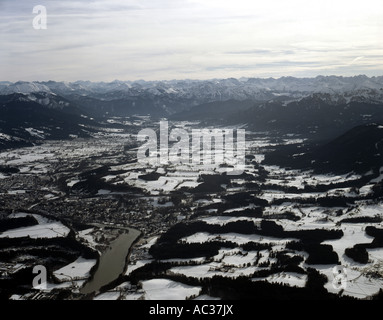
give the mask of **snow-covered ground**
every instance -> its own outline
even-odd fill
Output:
[[[204,294],[202,295],[200,295],[193,300],[196,300],[220,300],[220,298],[214,297]]]
[[[133,263],[135,264],[128,264],[127,271],[126,269],[125,275],[129,275],[135,270],[147,264],[152,262],[152,260],[138,260]]]
[[[252,221],[256,222],[257,221],[261,221],[261,219],[255,218],[243,217],[223,216],[210,216],[212,217],[201,218],[200,220],[205,222],[209,224],[224,225],[231,222],[240,221]]]
[[[330,244],[338,255],[341,264],[352,269],[361,276],[349,286],[349,295],[364,297],[377,292],[371,289],[366,291],[365,287],[372,283],[372,287],[380,288],[381,284],[373,279],[366,273],[365,266],[357,263],[344,255],[345,249],[352,247],[358,243],[369,243],[374,239],[365,234],[365,226],[370,224],[341,223],[342,219],[360,216],[369,217],[381,216],[383,205],[361,201],[350,207],[321,207],[317,205],[298,203],[296,199],[315,199],[333,196],[357,197],[358,193],[350,187],[334,188],[321,192],[301,192],[306,186],[326,185],[349,182],[351,185],[363,176],[353,173],[341,175],[327,174],[316,174],[310,171],[290,170],[275,166],[268,166],[261,163],[264,158],[263,148],[281,144],[300,143],[304,141],[293,136],[280,143],[273,143],[266,137],[258,136],[246,142],[248,147],[255,156],[255,160],[269,173],[264,184],[269,190],[263,190],[258,197],[271,203],[275,199],[285,199],[284,203],[277,205],[273,204],[265,208],[263,218],[271,217],[287,231],[322,229],[343,231],[344,235],[341,239],[324,241],[323,244]],[[239,248],[231,249],[220,248],[219,254],[209,259],[202,257],[191,259],[170,259],[162,261],[183,264],[189,260],[190,265],[181,265],[170,268],[170,273],[200,278],[216,276],[235,277],[242,275],[249,276],[262,269],[253,262],[257,259],[257,251],[245,252]],[[114,181],[123,179],[152,193],[159,192],[168,193],[183,186],[194,187],[198,184],[198,176],[203,172],[190,164],[175,166],[169,165],[165,168],[157,167],[148,169],[137,164],[129,164],[125,169],[130,168],[128,173],[113,177]],[[204,232],[198,232],[179,240],[189,243],[203,243],[216,240],[233,242],[241,245],[251,242],[272,244],[272,251],[285,251],[286,243],[297,239],[287,238],[281,239],[253,234],[249,235],[237,233],[211,234]],[[218,209],[206,209],[206,214],[198,219],[209,224],[222,225],[241,220],[252,221],[258,225],[262,219],[237,216],[241,210],[254,208],[253,204],[227,209],[224,216],[217,216]],[[254,281],[265,280],[271,283],[280,283],[292,286],[305,287],[307,275],[287,272],[280,272],[264,278],[253,278]],[[317,267],[321,272],[329,274],[329,282],[326,287],[330,292],[339,293],[332,286],[332,266],[308,266],[303,263],[302,268]],[[232,179],[233,187],[224,186],[228,192],[243,191],[246,183],[244,179]],[[383,249],[368,249],[370,260],[377,266],[383,257]],[[192,210],[217,202],[225,202],[217,197],[217,199],[201,199],[196,201]],[[154,260],[148,259],[137,259],[133,264],[129,265],[127,274]],[[139,176],[154,171],[162,175],[157,181],[146,181],[138,179]],[[277,259],[270,257],[270,250],[262,250],[258,265],[267,262],[273,263]],[[383,179],[379,177],[358,191],[361,196],[368,194],[374,184]],[[297,188],[298,192],[285,192],[273,189],[272,185]],[[252,174],[256,178],[259,172],[256,168],[246,165],[246,173]],[[206,166],[203,173],[216,174],[220,169]],[[272,216],[281,214],[294,216],[297,220],[289,220]],[[294,253],[307,259],[308,254],[302,251]],[[166,289],[166,283],[158,282],[157,286]],[[156,242],[151,241],[145,245],[147,249]],[[373,223],[377,227],[382,227],[382,223]],[[369,293],[364,295],[362,289]]]
[[[343,289],[343,295],[354,297],[360,299],[365,299],[379,292],[380,289],[383,288],[383,278],[376,278],[364,275],[364,268],[347,268],[346,267],[342,277],[346,280],[342,283],[334,282],[335,276],[333,270],[334,266],[322,265],[313,265],[317,270],[328,278],[328,281],[325,285],[325,287],[329,292],[337,294]]]
[[[236,243],[240,245],[250,242],[265,243],[284,244],[291,241],[298,240],[291,238],[286,238],[282,239],[278,238],[253,234],[248,235],[244,234],[236,233],[226,233],[218,235],[204,232],[199,232],[189,236],[181,239],[181,241],[185,241],[187,243],[204,243],[210,241],[218,240],[223,241],[230,241]]]
[[[371,269],[367,266],[355,262],[344,255],[345,249],[352,247],[358,243],[369,243],[374,239],[365,233],[366,224],[382,228],[382,223],[367,224],[349,223],[339,223],[342,219],[361,215],[365,216],[374,217],[382,211],[382,205],[362,202],[352,210],[337,217],[334,212],[345,208],[327,208],[304,205],[297,206],[292,202],[276,205],[266,208],[265,216],[290,212],[301,218],[297,221],[279,219],[275,222],[282,225],[285,231],[322,229],[343,230],[344,236],[340,239],[323,241],[323,244],[330,244],[338,255],[341,265],[349,269],[348,279],[350,280],[346,289],[343,294],[359,298],[366,298],[378,292],[383,283],[383,278],[375,278],[367,273],[383,266],[383,248],[368,249],[370,260],[375,269]],[[209,278],[217,275],[227,277],[249,276],[262,269],[254,264],[258,253],[254,251],[247,252],[238,248],[228,249],[219,249],[219,254],[208,260],[204,258],[184,259],[169,259],[162,262],[177,262],[184,263],[188,260],[192,265],[180,266],[175,266],[169,269],[170,273],[198,278]],[[236,233],[218,234],[212,234],[205,232],[198,232],[179,240],[189,243],[203,243],[216,240],[223,241],[230,241],[241,245],[249,242],[270,243],[273,251],[282,251],[287,243],[298,239],[282,239],[257,235],[248,235]],[[277,283],[300,287],[304,287],[307,280],[307,275],[288,272],[279,272],[264,278],[253,278],[254,281],[266,280],[271,283]],[[228,216],[212,216],[210,217],[201,217],[200,220],[210,224],[223,225],[227,223],[242,220],[254,221],[255,224],[260,224],[261,218],[255,218]],[[333,265],[307,265],[303,263],[302,268],[313,267],[328,277],[328,282],[324,287],[330,292],[339,293],[339,289],[334,288],[332,283],[334,276],[332,271]],[[275,258],[270,258],[270,250],[261,250],[258,264],[268,261],[272,263],[276,261]],[[138,260],[134,269],[153,260],[142,261]],[[304,252],[295,252],[306,259],[309,255]],[[155,243],[155,238],[144,246],[148,248]],[[200,204],[208,204],[208,201],[199,201]],[[230,209],[234,215],[236,209]]]
[[[89,229],[82,230],[78,232],[78,237],[86,241],[90,247],[95,248],[98,244],[95,240],[94,235],[93,237],[92,232],[96,229],[94,228],[87,228]]]
[[[279,273],[273,274],[265,278],[253,278],[253,281],[258,281],[265,280],[271,283],[285,284],[294,287],[304,287],[306,283],[307,279],[307,275],[289,272],[283,272]]]
[[[117,291],[112,291],[110,292],[106,292],[96,296],[93,300],[116,300],[121,297],[121,293]]]
[[[362,177],[353,173],[342,175],[319,175],[309,171],[289,170],[276,166],[268,166],[261,163],[264,158],[263,148],[285,144],[300,143],[304,140],[293,137],[274,143],[267,137],[258,136],[246,142],[256,160],[268,173],[265,182],[260,182],[268,188],[258,196],[271,204],[263,212],[264,218],[272,218],[287,231],[321,229],[330,229],[343,230],[344,236],[340,239],[323,241],[323,244],[330,244],[338,255],[341,264],[349,270],[348,277],[349,282],[344,293],[363,299],[375,293],[382,287],[382,278],[373,277],[371,273],[377,270],[382,273],[383,248],[368,249],[370,263],[363,265],[355,262],[344,254],[345,250],[359,243],[371,243],[373,238],[365,234],[365,227],[370,224],[382,229],[383,223],[366,224],[346,223],[340,221],[345,218],[362,217],[382,217],[383,205],[366,201],[357,201],[347,208],[337,207],[321,207],[317,205],[297,203],[296,199],[313,199],[341,195],[348,197],[357,196],[351,188],[338,188],[320,192],[300,192],[307,186],[328,185],[332,183],[354,182]],[[173,203],[165,199],[173,191],[183,188],[194,188],[202,182],[198,179],[201,174],[216,174],[225,169],[217,166],[207,165],[197,166],[192,164],[156,166],[146,166],[139,163],[131,163],[122,164],[117,161],[118,165],[110,165],[110,171],[123,172],[114,174],[106,173],[103,180],[114,185],[124,183],[141,188],[151,194],[146,198],[155,208],[173,207]],[[0,162],[21,169],[20,174],[44,174],[57,162],[70,157],[80,159],[91,154],[99,155],[109,150],[109,146],[95,142],[91,144],[81,140],[75,145],[70,141],[13,150],[0,153]],[[254,263],[259,252],[253,251],[247,252],[238,247],[234,249],[221,248],[218,254],[210,259],[199,257],[192,259],[170,259],[161,261],[184,264],[190,262],[188,266],[183,265],[175,266],[169,269],[170,273],[202,278],[218,275],[232,277],[243,275],[251,277],[256,271],[263,270]],[[147,299],[184,299],[192,295],[198,295],[201,289],[165,279],[153,279],[142,282],[143,292],[129,292],[122,295],[120,289],[97,295],[96,300],[137,299],[143,297]],[[198,232],[180,240],[189,243],[202,243],[210,241],[230,241],[241,245],[251,242],[271,244],[273,251],[283,251],[286,247],[286,243],[297,239],[281,239],[253,234],[249,235],[237,233],[211,234],[204,232]],[[1,233],[0,237],[20,237],[45,238],[66,236],[70,230],[60,222],[50,220],[38,215],[34,215],[40,223],[36,226],[14,229]],[[48,288],[71,286],[70,278],[87,278],[95,260],[86,260],[81,258],[54,272],[57,278],[65,282],[59,285],[48,284]],[[209,224],[221,225],[241,220],[252,221],[258,225],[262,219],[236,216],[241,210],[254,208],[251,204],[225,210],[225,216],[217,216],[218,209],[211,209],[198,219]],[[303,287],[307,279],[307,275],[285,272],[279,272],[264,278],[253,278],[254,281],[265,280],[272,283],[281,283],[293,286]],[[302,268],[313,267],[329,277],[326,287],[330,292],[339,293],[332,285],[333,274],[331,265],[308,266],[302,263]],[[129,275],[135,270],[153,261],[151,255],[143,255],[129,263],[125,274]],[[224,201],[217,196],[196,201],[190,209],[191,215],[196,208],[203,210],[203,206]],[[116,130],[107,130],[94,135],[101,138],[114,137],[110,142],[118,145],[117,138],[130,137]],[[78,232],[78,236],[87,241],[92,248],[98,244],[93,235],[94,227]],[[370,193],[374,184],[383,180],[382,172],[379,177],[372,179],[364,186],[359,189],[359,195],[364,196]],[[243,179],[233,179],[233,187],[225,185],[227,192],[243,191],[247,181]],[[274,262],[269,250],[262,250],[258,264],[268,261]],[[156,181],[146,181],[138,177],[155,172],[161,175]],[[257,166],[247,165],[246,172],[257,178],[260,171]],[[273,189],[272,185],[297,188],[298,192],[285,192]],[[153,237],[145,244],[138,246],[140,250],[150,248],[156,241],[158,237]],[[271,216],[292,213],[299,220],[295,221]],[[77,176],[68,175],[67,186],[71,187],[79,181]],[[8,195],[20,195],[27,190],[21,188],[6,191]],[[186,122],[178,125],[182,128],[190,128],[195,124]],[[270,203],[277,199],[285,199],[285,203],[278,205]],[[110,190],[99,190],[98,195],[110,194]],[[295,252],[305,258],[309,255],[304,252]],[[30,130],[31,135],[42,133]],[[8,176],[0,174],[0,179],[4,179]],[[164,204],[159,203],[159,198],[163,198]],[[24,215],[20,212],[13,217]],[[212,297],[198,296],[202,299]],[[134,257],[134,249],[130,257]],[[186,213],[183,217],[189,218]]]
[[[254,265],[258,252],[252,251],[247,252],[239,249],[220,249],[218,254],[207,260],[203,258],[199,259],[193,259],[191,260],[199,262],[203,264],[184,266],[178,266],[170,268],[170,272],[176,274],[181,274],[187,276],[199,278],[210,278],[217,275],[221,276],[234,278],[240,276],[251,276],[254,272],[263,269]],[[260,250],[261,257],[259,261],[261,263],[268,260],[272,263],[276,260],[274,258],[270,258],[268,250]],[[178,259],[178,261],[184,261],[184,259]]]
[[[299,189],[303,189],[307,185],[314,186],[319,184],[324,185],[349,181],[354,181],[360,179],[361,177],[360,175],[352,174],[336,175],[330,174],[323,174],[319,175],[314,173],[310,171],[290,170],[277,166],[263,165],[263,168],[268,171],[268,178],[265,184],[267,185],[270,184],[281,184],[288,187],[295,187]]]
[[[344,234],[341,239],[324,241],[323,244],[328,244],[332,245],[333,249],[338,255],[339,259],[343,266],[352,266],[357,265],[355,266],[361,265],[344,255],[345,249],[350,248],[359,243],[371,243],[374,238],[367,235],[364,231],[366,225],[358,224],[348,224],[344,223],[341,228]]]
[[[6,238],[4,237],[15,238],[25,237],[29,236],[31,238],[48,238],[65,237],[70,233],[70,229],[58,221],[54,221],[39,215],[33,214],[39,224],[33,226],[25,227],[18,228],[5,231],[0,234],[0,238]],[[31,214],[21,213],[12,214],[8,217],[12,218],[21,217]]]
[[[84,259],[83,257],[79,257],[77,260],[53,272],[54,276],[61,281],[66,281],[77,280],[87,278],[90,276],[90,271],[93,266],[97,263],[97,260],[93,259]]]
[[[214,276],[222,276],[235,278],[239,276],[251,276],[254,272],[258,270],[257,267],[252,266],[248,267],[238,268],[234,268],[228,267],[226,268],[219,263],[212,262],[206,264],[191,266],[180,266],[171,268],[170,271],[175,274],[179,274],[184,275],[189,277],[202,278],[210,278]]]
[[[187,285],[177,282],[166,279],[154,279],[150,280],[142,281],[142,287],[145,293],[144,297],[147,300],[184,300],[188,297],[199,294],[201,289],[200,287],[195,287]]]

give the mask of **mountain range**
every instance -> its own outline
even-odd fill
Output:
[[[383,122],[383,77],[369,77],[361,75],[353,77],[321,76],[313,78],[301,78],[287,77],[262,79],[258,78],[222,79],[205,80],[135,81],[92,82],[88,81],[62,82],[51,81],[37,82],[18,81],[14,83],[5,81],[0,82],[0,149],[14,144],[21,145],[37,138],[61,139],[71,136],[87,136],[89,127],[108,117],[118,116],[147,115],[158,118],[164,117],[176,120],[194,120],[209,121],[223,125],[246,124],[249,129],[256,131],[271,130],[308,135],[317,139],[324,139],[334,137],[356,126],[374,122]]]
[[[134,96],[146,94],[156,96],[170,95],[176,97],[182,97],[186,99],[202,99],[223,100],[234,99],[241,100],[250,98],[260,100],[263,94],[272,93],[303,93],[324,92],[331,93],[370,89],[381,89],[383,85],[383,76],[377,77],[368,77],[363,75],[353,77],[331,76],[318,76],[314,78],[297,78],[293,77],[269,78],[254,78],[198,80],[145,81],[124,81],[116,80],[112,82],[93,82],[87,81],[65,82],[48,81],[42,82],[0,82],[0,94],[21,93],[26,93],[42,91],[50,91],[64,96],[70,94],[101,96],[110,98]]]

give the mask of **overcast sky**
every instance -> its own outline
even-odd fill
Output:
[[[349,76],[363,74],[370,76],[383,75],[383,0],[323,0],[319,1],[287,0],[111,0],[0,0],[0,80],[39,80],[73,81],[78,80],[104,81],[121,80],[137,80],[204,79],[238,77],[263,77],[335,75]],[[34,30],[32,22],[36,15],[32,11],[35,5],[44,5],[47,10],[47,30]]]

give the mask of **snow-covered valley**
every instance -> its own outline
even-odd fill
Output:
[[[113,122],[127,123],[125,130],[105,130],[96,134],[93,138],[64,141],[47,141],[39,146],[3,151],[0,155],[2,163],[15,169],[13,173],[7,173],[0,175],[0,192],[5,210],[3,214],[8,220],[19,216],[5,214],[11,210],[29,209],[36,217],[38,212],[46,212],[60,220],[56,222],[40,219],[39,224],[3,231],[0,235],[0,240],[15,237],[47,238],[68,236],[69,228],[61,224],[60,219],[68,223],[77,240],[102,254],[104,233],[94,223],[107,224],[114,228],[133,227],[141,232],[141,236],[130,250],[129,260],[118,282],[92,295],[94,299],[156,299],[163,290],[168,299],[203,299],[228,298],[227,294],[217,289],[218,281],[247,281],[244,285],[255,288],[268,283],[273,290],[297,290],[298,294],[305,294],[311,284],[319,281],[326,293],[348,298],[370,299],[382,289],[382,267],[383,247],[381,241],[383,207],[378,189],[381,179],[381,170],[343,173],[318,173],[312,170],[287,168],[263,162],[266,155],[281,146],[305,144],[306,138],[293,134],[278,136],[270,132],[246,132],[246,161],[244,173],[227,177],[222,165],[178,164],[173,163],[145,165],[136,161],[137,147],[135,135],[143,126],[156,127],[158,123],[138,120],[114,118]],[[51,271],[60,283],[50,284],[50,288],[63,289],[74,288],[70,278],[77,279],[76,290],[71,293],[72,298],[79,298],[79,288],[84,285],[97,259],[85,258],[80,254],[67,263]],[[347,269],[346,282],[341,286],[334,284],[336,265]],[[173,126],[189,131],[200,126],[199,122],[173,122]],[[13,298],[27,298],[32,296],[14,293]],[[237,282],[228,282],[231,287]],[[79,229],[78,223],[85,225]]]

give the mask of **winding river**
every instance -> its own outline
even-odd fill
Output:
[[[83,294],[89,294],[97,291],[102,287],[116,279],[123,273],[125,269],[127,256],[131,247],[135,240],[139,237],[140,233],[137,229],[127,228],[128,232],[125,232],[118,236],[115,240],[110,243],[110,248],[103,252],[100,258],[99,264],[91,280],[86,283],[79,291]]]

